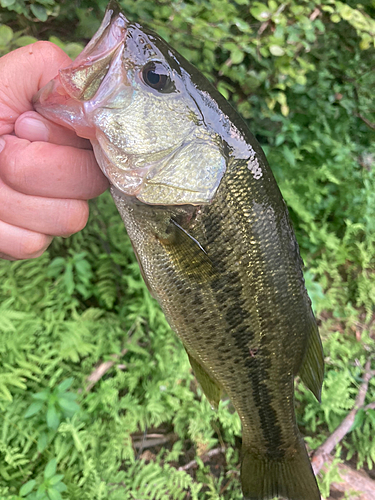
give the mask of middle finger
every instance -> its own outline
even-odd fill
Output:
[[[57,199],[35,196],[29,196],[15,191],[0,180],[0,220],[6,223],[39,233],[48,234],[54,236],[68,236],[83,229],[87,223],[88,215],[88,203],[82,200],[68,199]]]
[[[98,167],[92,151],[73,147],[53,144],[39,141],[33,142],[13,136],[7,135],[2,138],[7,142],[0,156],[0,177],[7,185],[24,194],[54,198],[69,198],[86,200],[98,196],[108,188],[108,182]]]

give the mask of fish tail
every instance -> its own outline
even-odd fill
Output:
[[[289,500],[320,500],[321,498],[317,484],[303,441],[299,440],[297,448],[291,457],[287,459],[272,460],[265,456],[261,456],[253,452],[251,448],[244,448],[241,469],[241,478],[244,500],[261,500],[270,499],[274,497],[282,497]]]

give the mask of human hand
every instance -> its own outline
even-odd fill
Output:
[[[59,48],[50,42],[39,42],[19,49],[0,58],[0,258],[11,260],[33,258],[42,254],[55,236],[67,236],[81,230],[86,224],[88,216],[88,205],[86,200],[98,196],[108,187],[108,182],[97,165],[89,141],[78,137],[74,132],[48,121],[33,110],[32,97],[42,87],[57,74],[59,68],[67,66],[70,62],[69,57]]]

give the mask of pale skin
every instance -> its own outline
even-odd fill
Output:
[[[39,257],[48,247],[54,236],[68,236],[79,231],[86,225],[88,217],[88,207],[87,200],[96,197],[107,189],[108,182],[99,169],[88,141],[79,137],[72,131],[52,123],[33,111],[32,100],[33,95],[58,73],[59,68],[66,67],[70,62],[70,58],[59,48],[50,42],[39,42],[19,49],[0,58],[0,242],[0,259],[15,260]]]

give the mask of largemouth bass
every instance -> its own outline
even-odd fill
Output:
[[[155,33],[127,19],[115,3],[111,1],[99,30],[78,58],[37,94],[34,107],[46,117],[74,129],[79,135],[90,139],[98,162],[111,184],[111,193],[124,222],[148,288],[160,304],[172,328],[182,340],[195,374],[211,404],[217,406],[223,392],[229,396],[242,421],[243,437],[241,480],[245,500],[258,500],[281,496],[291,500],[320,500],[320,495],[304,444],[298,430],[294,409],[294,377],[298,374],[319,400],[323,376],[323,352],[317,326],[303,280],[302,263],[286,206],[261,148],[240,117],[205,77]]]

